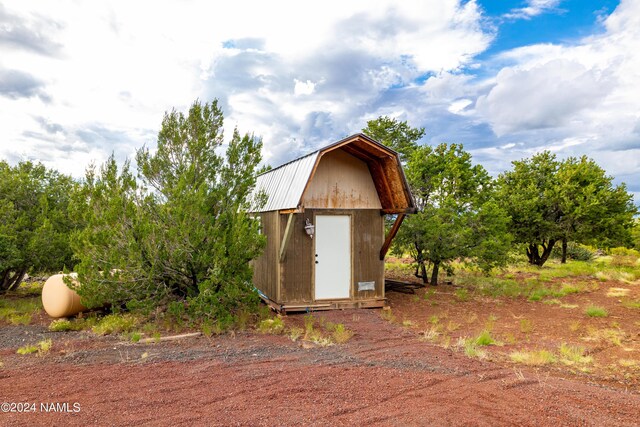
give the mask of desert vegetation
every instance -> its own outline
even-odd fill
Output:
[[[38,164],[23,162],[15,166],[0,163],[0,294],[0,322],[17,325],[29,324],[41,309],[36,295],[14,298],[25,275],[77,270],[81,287],[73,284],[87,307],[101,310],[105,317],[88,316],[51,323],[51,331],[90,330],[97,334],[127,334],[133,342],[163,331],[199,329],[208,334],[251,328],[278,330],[278,320],[258,305],[259,299],[251,281],[250,261],[259,255],[265,243],[256,221],[247,213],[249,206],[262,204],[261,196],[250,201],[256,174],[261,167],[261,139],[235,131],[227,141],[222,131],[223,113],[216,100],[210,103],[194,102],[187,112],[170,111],[165,114],[154,150],[143,146],[135,152],[135,171],[130,163],[119,164],[113,156],[101,165],[88,165],[84,179],[78,181]],[[451,303],[468,304],[480,297],[520,299],[562,309],[580,311],[584,319],[610,319],[616,311],[598,301],[577,306],[570,298],[599,292],[602,284],[620,283],[607,290],[608,298],[618,298],[623,309],[634,311],[639,306],[640,296],[625,285],[638,280],[637,252],[640,223],[634,217],[636,209],[624,185],[616,185],[594,161],[585,157],[560,160],[548,152],[514,163],[512,169],[493,179],[460,144],[418,145],[425,131],[385,116],[369,122],[364,132],[398,151],[419,210],[404,221],[392,250],[401,263],[388,263],[388,274],[408,272],[424,284],[455,283]],[[426,340],[444,339],[472,321],[444,317],[434,320],[423,334]],[[490,321],[487,328],[465,338],[464,348],[494,347],[512,340],[493,336]],[[330,325],[323,333],[334,342],[348,340],[349,332],[342,327]],[[436,306],[439,291],[434,287],[416,296],[423,305]],[[317,329],[291,324],[291,337],[311,337]],[[523,318],[520,328],[534,334],[535,323]],[[412,319],[401,319],[407,327],[413,327]],[[383,314],[397,319],[396,311]]]
[[[442,278],[445,284],[435,288],[427,286],[412,294],[390,293],[391,309],[382,317],[386,320],[404,326],[409,325],[416,331],[418,340],[457,351],[469,357],[492,360],[499,363],[521,365],[615,381],[625,384],[637,384],[640,380],[640,340],[635,332],[640,325],[640,251],[615,247],[607,251],[599,251],[583,245],[580,250],[591,253],[588,261],[569,259],[563,264],[561,251],[553,252],[543,267],[534,266],[519,252],[514,253],[508,266],[485,273],[473,265],[459,260],[452,262],[450,272]],[[387,274],[397,279],[421,281],[414,276],[413,260],[401,257],[390,260]]]

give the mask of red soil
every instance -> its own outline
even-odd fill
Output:
[[[51,337],[55,345],[45,357],[15,355],[15,344],[5,345],[10,340],[0,340],[0,358],[5,364],[0,370],[0,402],[20,402],[37,403],[35,413],[0,412],[0,425],[246,425],[554,425],[637,425],[640,412],[640,395],[619,386],[593,384],[581,377],[562,378],[562,373],[551,371],[544,372],[467,358],[463,354],[418,340],[418,331],[382,320],[379,310],[320,312],[315,318],[344,324],[356,333],[346,344],[324,347],[303,345],[286,337],[247,333],[210,338],[203,337],[156,344],[130,344],[111,338],[94,338],[85,333],[42,333]],[[39,405],[46,402],[69,403],[69,410],[80,409],[77,413],[45,413]],[[412,297],[395,295],[391,301],[397,310]],[[285,324],[302,324],[302,316],[288,316]],[[25,333],[19,327],[4,326],[4,338],[8,332]]]

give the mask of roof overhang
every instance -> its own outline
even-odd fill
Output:
[[[374,140],[366,135],[360,133],[353,135],[319,150],[319,154],[313,171],[307,185],[312,181],[313,174],[323,155],[335,150],[340,149],[365,162],[368,166],[384,213],[392,214],[403,213],[416,213],[415,202],[410,190],[397,152]]]
[[[366,163],[370,171],[382,208],[382,213],[388,214],[411,213],[416,213],[416,205],[410,190],[399,159],[398,153],[363,134],[359,133],[348,137],[325,147],[315,152],[274,169],[259,176],[254,193],[264,191],[268,197],[267,205],[257,211],[289,210],[302,208],[301,203],[305,192],[308,187],[323,156],[332,151],[340,149]]]

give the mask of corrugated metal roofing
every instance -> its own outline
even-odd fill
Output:
[[[258,176],[253,193],[254,197],[264,191],[267,197],[267,201],[265,206],[253,211],[263,212],[286,209],[293,209],[297,208],[300,201],[317,159],[320,151],[316,151]]]
[[[337,149],[341,149],[367,163],[369,167],[384,211],[388,213],[415,213],[415,202],[409,188],[396,152],[363,134],[355,134],[258,176],[252,196],[255,198],[263,192],[267,197],[266,204],[262,207],[253,206],[251,212],[263,212],[298,208],[304,192],[319,157],[328,152]]]

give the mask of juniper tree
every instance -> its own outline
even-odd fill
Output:
[[[87,175],[80,213],[87,226],[77,237],[75,248],[81,261],[79,268],[82,297],[94,305],[127,302],[130,307],[174,301],[186,301],[192,313],[218,320],[245,306],[255,303],[257,298],[252,285],[249,261],[258,256],[264,244],[256,223],[247,213],[251,191],[255,183],[255,171],[261,159],[261,141],[248,134],[243,136],[235,129],[223,155],[223,113],[215,100],[211,103],[194,102],[186,115],[174,110],[165,114],[154,151],[146,146],[137,151],[137,181],[126,164],[120,173],[112,157],[97,174],[91,169]]]
[[[16,289],[29,271],[42,272],[57,271],[73,267],[74,261],[69,245],[69,236],[75,225],[70,221],[67,213],[70,196],[76,184],[71,177],[46,168],[44,165],[30,162],[21,162],[14,167],[3,161],[0,164],[0,293]]]

